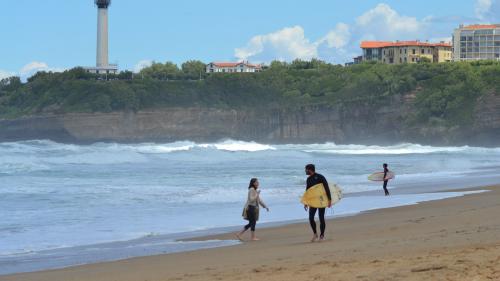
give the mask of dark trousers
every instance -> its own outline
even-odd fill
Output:
[[[243,228],[246,230],[251,229],[251,231],[255,231],[256,223],[256,207],[254,206],[248,206],[247,209],[247,216],[249,223]]]
[[[383,186],[384,191],[386,196],[390,195],[389,194],[389,192],[387,188],[388,181],[384,181]]]
[[[318,209],[319,211],[320,226],[321,236],[324,236],[325,231],[326,227],[325,216],[325,208],[309,208],[309,219],[312,230],[313,230],[314,234],[317,234],[315,218],[315,215],[317,211]]]

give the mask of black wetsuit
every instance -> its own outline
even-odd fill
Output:
[[[314,234],[317,234],[315,218],[315,213],[319,210],[320,225],[321,237],[323,237],[325,232],[326,227],[325,216],[325,208],[314,208],[310,207],[309,210],[309,218],[310,224]],[[328,200],[331,201],[331,195],[328,183],[326,179],[323,175],[315,173],[315,174],[308,177],[307,182],[306,190],[317,184],[322,183],[324,187],[327,194]]]
[[[386,196],[390,195],[389,194],[389,192],[387,188],[388,180],[384,180],[383,184],[383,188]],[[389,171],[388,168],[384,168],[384,179],[385,179]]]

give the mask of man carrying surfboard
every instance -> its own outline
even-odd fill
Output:
[[[332,205],[332,199],[330,189],[326,178],[322,175],[315,172],[315,165],[311,164],[307,164],[305,168],[306,175],[308,175],[306,187],[306,191],[312,188],[316,188],[319,186],[323,187],[327,197],[328,201],[324,204],[320,204],[322,207],[315,207],[304,204],[304,208],[307,212],[309,209],[309,218],[310,224],[314,234],[310,242],[314,242],[318,240],[323,241],[326,228],[325,213],[326,207],[330,208]],[[319,214],[320,224],[320,235],[318,238],[315,219],[316,212],[320,213]]]
[[[384,163],[383,166],[384,170],[383,187],[385,194],[385,196],[389,196],[390,194],[387,188],[388,180],[389,182],[389,177],[388,172],[389,174],[388,164]]]
[[[377,172],[372,174],[368,176],[368,180],[378,182],[383,182],[383,188],[386,196],[390,195],[388,190],[387,187],[389,180],[394,180],[395,176],[394,172],[390,171],[388,168],[388,164],[383,163],[383,172]]]

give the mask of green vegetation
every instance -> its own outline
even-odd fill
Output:
[[[266,71],[259,73],[204,74],[205,65],[198,61],[188,61],[180,67],[172,63],[154,63],[137,74],[126,72],[108,76],[106,81],[101,77],[87,73],[79,67],[60,73],[39,72],[23,84],[17,77],[1,80],[0,85],[0,117],[9,118],[42,113],[99,112],[151,109],[169,107],[207,107],[245,109],[251,108],[270,109],[295,109],[303,107],[328,107],[339,106],[347,110],[360,106],[368,106],[375,109],[395,101],[398,96],[415,94],[415,102],[405,121],[416,124],[429,124],[435,121],[448,126],[465,125],[471,122],[474,106],[480,96],[491,93],[500,93],[500,63],[491,61],[433,64],[424,62],[417,64],[389,65],[374,63],[365,63],[348,67],[330,64],[318,60],[306,61],[297,60],[291,63],[273,62]]]

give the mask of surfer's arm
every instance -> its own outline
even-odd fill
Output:
[[[322,179],[322,183],[326,192],[329,202],[330,201],[331,203],[332,199],[330,189],[327,181],[326,178],[323,177]]]

